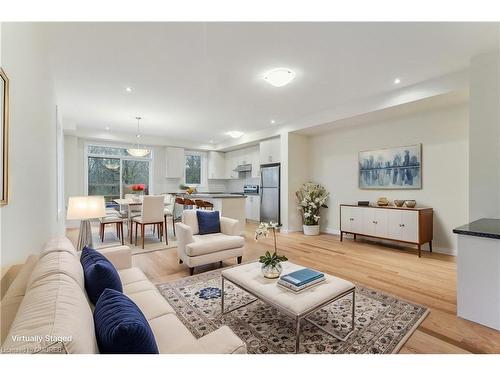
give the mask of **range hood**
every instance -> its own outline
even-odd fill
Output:
[[[252,164],[241,164],[243,165],[239,165],[232,171],[239,172],[251,172],[252,170]]]

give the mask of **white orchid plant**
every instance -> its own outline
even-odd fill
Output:
[[[288,258],[284,256],[277,255],[276,229],[278,228],[278,224],[273,222],[266,223],[262,222],[258,227],[255,232],[255,240],[257,240],[264,237],[268,237],[272,229],[274,240],[274,251],[272,255],[268,250],[264,255],[259,257],[259,262],[264,264],[266,266],[270,266],[275,267],[278,263],[283,262],[288,260]]]
[[[304,225],[318,225],[320,218],[320,208],[329,208],[326,204],[329,194],[322,185],[309,182],[304,184],[303,184],[299,191],[296,192],[296,196],[298,201],[298,209],[302,215]]]

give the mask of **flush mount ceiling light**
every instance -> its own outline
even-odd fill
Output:
[[[137,121],[137,135],[136,133],[137,142],[132,148],[128,148],[127,151],[128,154],[135,157],[144,157],[150,154],[150,150],[147,149],[142,147],[139,143],[139,139],[141,138],[139,121],[141,120],[141,117],[136,117]]]
[[[236,139],[236,138],[240,138],[244,133],[239,131],[231,131],[227,132],[227,134],[228,135],[233,138]]]
[[[132,88],[131,87],[127,87],[126,86],[125,91],[130,93],[131,91],[132,93]]]
[[[264,79],[270,84],[276,87],[281,87],[286,85],[292,81],[296,76],[295,72],[288,68],[276,68],[269,71],[264,74]]]
[[[394,84],[398,84],[402,81],[398,78],[397,78],[394,80]]]
[[[274,125],[276,122],[275,120],[271,120],[270,123]]]

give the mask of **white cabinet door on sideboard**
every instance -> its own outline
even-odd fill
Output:
[[[361,233],[372,236],[377,237],[387,237],[388,231],[388,214],[387,210],[373,210],[367,207],[365,208],[354,208],[354,210],[359,209],[362,219],[362,229]]]
[[[432,251],[433,223],[433,212],[432,208],[416,208],[412,209],[406,208],[389,207],[385,208],[381,207],[372,207],[348,205],[340,205],[341,242],[343,239],[343,233],[353,233],[356,240],[356,235],[361,235],[397,241],[414,244],[418,246],[420,256],[421,245],[428,242],[431,253]]]
[[[345,228],[345,232],[354,233],[362,232],[362,221],[361,210],[351,207],[343,206],[341,216],[341,228]]]

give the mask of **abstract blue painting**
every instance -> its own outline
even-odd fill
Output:
[[[359,152],[359,187],[362,189],[422,189],[421,164],[421,144],[416,145],[370,151],[365,151]]]

